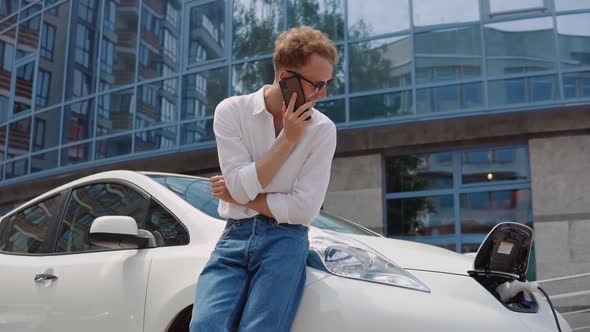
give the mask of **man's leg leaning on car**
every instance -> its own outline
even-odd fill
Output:
[[[229,221],[210,259],[199,278],[190,331],[228,331],[239,324],[239,331],[253,331],[257,332],[274,331],[288,331],[292,325],[305,283],[306,261],[309,243],[307,227],[299,225],[278,225],[275,220],[260,216],[247,219]]]
[[[249,268],[251,275],[248,297],[242,314],[239,331],[256,332],[287,332],[291,329],[304,289],[306,278],[306,262],[309,248],[308,235],[308,228],[301,225],[278,224],[272,221],[260,223],[260,232],[265,235],[252,251],[253,255],[249,263]]]
[[[244,258],[248,239],[243,239],[245,233],[239,220],[229,220],[216,246],[202,272],[197,283],[197,287],[190,326],[190,332],[221,331],[228,331],[239,314],[246,298],[248,286],[248,273]]]

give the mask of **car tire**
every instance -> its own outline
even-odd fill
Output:
[[[168,330],[168,332],[187,332],[189,331],[189,327],[192,315],[192,306],[189,306],[181,311],[176,317]]]

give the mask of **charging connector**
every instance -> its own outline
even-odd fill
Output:
[[[539,286],[537,282],[523,282],[516,280],[505,282],[496,288],[496,291],[500,297],[502,301],[506,302],[515,297],[518,293],[523,292],[523,296],[524,302],[529,302],[533,300],[528,296],[537,289],[546,297],[552,311],[557,327],[558,331],[561,332],[561,329],[557,315],[552,303],[547,293]]]
[[[508,281],[502,284],[496,288],[496,291],[500,297],[502,301],[507,302],[519,293],[524,291],[524,300],[531,301],[532,299],[529,295],[538,289],[538,284],[535,282],[523,282],[516,280]]]

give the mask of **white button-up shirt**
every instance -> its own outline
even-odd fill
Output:
[[[243,204],[255,199],[258,194],[265,193],[268,206],[276,220],[280,223],[299,224],[308,226],[318,216],[328,187],[332,161],[336,146],[336,127],[328,117],[314,109],[312,116],[312,124],[305,129],[304,136],[268,185],[263,189],[258,179],[255,162],[270,150],[275,141],[285,133],[283,129],[276,138],[273,117],[265,108],[264,87],[256,92],[248,95],[231,97],[224,100],[217,106],[214,116],[214,127],[221,171],[225,179],[226,188],[236,201]],[[218,211],[222,217],[237,219],[250,218],[260,212],[220,200]]]

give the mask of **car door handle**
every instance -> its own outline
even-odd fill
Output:
[[[37,282],[49,280],[54,280],[58,279],[58,277],[52,274],[37,274],[34,279],[35,282]]]

